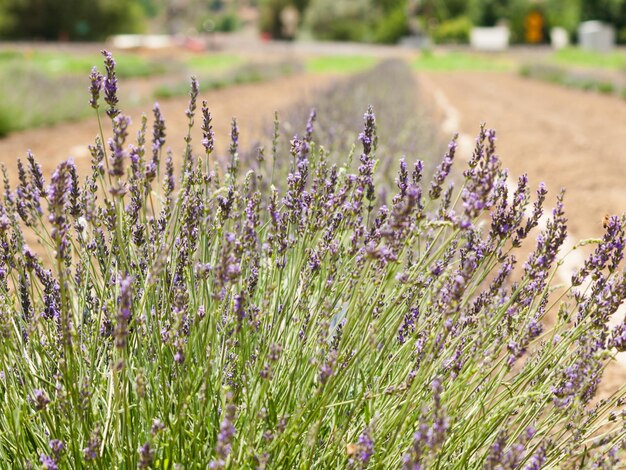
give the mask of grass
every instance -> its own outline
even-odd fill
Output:
[[[230,54],[217,54],[213,55],[194,55],[184,60],[184,62],[192,72],[197,74],[216,71],[222,71],[242,64],[244,60],[241,56]]]
[[[99,61],[101,56],[97,53],[91,54],[71,54],[60,52],[20,51],[5,51],[0,54],[0,67],[18,66],[23,67],[29,67],[52,77],[61,77],[69,75],[76,75],[85,76],[89,73],[94,63]],[[116,58],[117,64],[117,73],[120,78],[145,77],[167,73],[167,65],[163,62],[147,58],[136,54],[118,54]]]
[[[555,52],[552,57],[552,61],[557,64],[581,67],[590,68],[596,68],[614,70],[626,70],[626,55],[620,52],[599,53],[578,48],[570,47]]]
[[[544,64],[525,64],[519,70],[519,74],[524,77],[538,80],[580,90],[600,93],[606,95],[623,95],[626,89],[611,81],[603,77],[599,77],[587,72],[583,72],[569,69],[567,67]]]
[[[512,63],[500,57],[456,52],[435,53],[430,51],[425,51],[412,63],[414,70],[425,71],[447,72],[468,70],[483,71],[504,71],[512,69]]]
[[[306,71],[310,73],[354,73],[363,71],[372,67],[378,62],[377,58],[369,56],[321,56],[308,59],[306,62]]]

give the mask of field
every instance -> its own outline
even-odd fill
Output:
[[[90,51],[0,51],[0,74],[20,70],[59,93],[69,107],[45,114],[46,102],[25,86],[11,96],[0,151],[7,178],[0,208],[0,338],[0,467],[87,468],[619,468],[626,436],[624,425],[626,324],[620,307],[626,297],[626,279],[622,270],[626,194],[621,122],[626,122],[626,99],[530,79],[518,72],[528,62],[528,51],[495,56],[450,50],[423,51],[355,45],[335,50],[323,45],[269,45],[261,62],[258,48],[206,55],[120,54],[118,62]],[[572,50],[542,54],[542,64],[622,73],[619,54],[599,60]]]

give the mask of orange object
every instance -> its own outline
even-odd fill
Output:
[[[532,43],[534,44],[543,42],[543,32],[544,20],[543,15],[538,11],[534,10],[529,13],[525,19],[525,39],[527,43]]]

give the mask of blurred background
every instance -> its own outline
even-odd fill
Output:
[[[549,43],[551,28],[562,27],[575,41],[580,23],[589,20],[606,21],[616,29],[617,42],[626,43],[626,1],[622,0],[3,0],[0,4],[0,38],[7,40],[88,41],[103,40],[114,34],[133,33],[201,35],[207,33],[244,31],[261,34],[266,39],[312,39],[394,44],[409,36],[426,35],[436,43],[469,43],[472,26],[491,26],[506,23],[510,30],[511,44]]]

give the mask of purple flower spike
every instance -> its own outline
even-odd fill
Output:
[[[104,78],[104,86],[105,102],[109,105],[109,109],[106,112],[111,119],[115,118],[121,111],[116,107],[119,101],[117,95],[117,81],[115,68],[116,64],[111,53],[103,49],[102,54],[105,58],[104,62],[106,71],[106,75]]]
[[[138,449],[139,457],[139,461],[136,468],[143,470],[151,467],[154,456],[154,452],[151,448],[149,441],[144,444]]]
[[[197,97],[199,93],[199,85],[196,77],[191,77],[191,86],[189,95],[190,97],[189,106],[186,111],[186,115],[190,121],[190,125],[194,124],[193,123],[193,119],[197,107],[196,103],[197,101]]]
[[[123,165],[126,154],[124,148],[124,144],[128,134],[128,128],[130,124],[130,117],[119,115],[113,121],[113,129],[114,137],[109,140],[109,147],[111,151],[111,167],[109,172],[112,176],[121,177],[125,174]]]
[[[430,199],[435,200],[440,197],[442,190],[442,186],[451,169],[457,147],[458,134],[455,134],[452,140],[449,144],[447,153],[444,155],[442,163],[438,167],[431,183],[429,194]]]
[[[218,458],[213,460],[209,463],[209,468],[214,469],[224,468],[225,465],[231,450],[231,443],[235,435],[236,431],[234,424],[235,419],[236,407],[234,404],[230,403],[225,406],[223,418],[220,427],[220,431],[217,437],[217,443],[215,449]],[[232,400],[232,395],[229,393],[226,398],[228,401]]]
[[[130,276],[127,276],[120,281],[120,293],[118,303],[118,314],[114,332],[115,344],[118,349],[122,349],[127,345],[128,327],[131,317],[132,295],[132,280]]]
[[[353,457],[349,461],[351,468],[355,468],[361,470],[367,468],[369,462],[374,452],[374,442],[372,436],[371,437],[372,431],[371,426],[367,426],[363,431],[358,438]]]
[[[35,389],[33,392],[33,399],[35,406],[35,407],[38,411],[43,410],[47,406],[50,401],[43,391],[39,389]]]
[[[208,109],[207,101],[202,101],[202,110],[203,122],[202,126],[203,136],[202,144],[206,151],[207,157],[213,152],[214,146],[214,133],[212,125],[212,116]]]
[[[99,102],[100,94],[102,90],[104,79],[103,75],[99,72],[95,66],[94,66],[90,75],[90,90],[91,98],[89,102],[91,107],[94,109],[99,109]]]
[[[42,465],[42,469],[49,470],[58,470],[58,466],[56,461],[50,456],[44,455],[46,454],[41,454],[40,457],[40,462]]]

